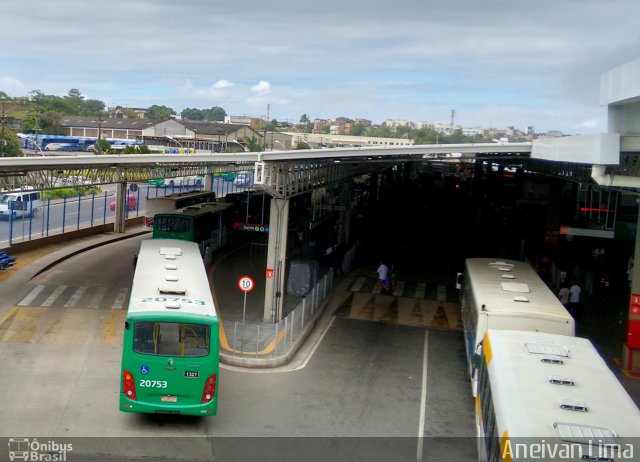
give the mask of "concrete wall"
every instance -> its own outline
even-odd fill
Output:
[[[113,232],[114,228],[114,223],[108,223],[102,225],[86,228],[45,237],[14,244],[11,247],[3,249],[12,255],[31,250],[45,245],[63,242],[103,233]],[[142,226],[145,222],[145,217],[141,216],[126,220],[126,227]]]

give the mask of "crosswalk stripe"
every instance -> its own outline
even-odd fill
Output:
[[[80,286],[70,298],[64,306],[66,308],[74,308],[82,296],[86,291],[88,288],[88,286]]]
[[[358,277],[352,285],[351,290],[356,292],[361,290],[367,278],[365,277]]]
[[[96,309],[100,308],[100,303],[102,299],[106,293],[107,289],[107,287],[98,287],[88,306],[88,308]]]
[[[394,288],[393,293],[394,296],[402,296],[404,293],[406,282],[404,281],[397,281]]]
[[[52,306],[55,301],[64,291],[67,287],[67,285],[60,285],[56,287],[56,288],[49,296],[41,305],[42,306],[48,307]]]
[[[424,298],[425,296],[426,288],[426,284],[423,282],[421,282],[416,285],[414,296],[416,298]]]
[[[447,289],[445,285],[440,285],[440,283],[437,287],[437,292],[436,299],[439,301],[446,301],[447,299]]]
[[[123,305],[126,299],[129,289],[129,288],[124,287],[126,288],[120,288],[120,289],[111,307],[111,309],[115,310],[119,310],[123,308]]]
[[[27,296],[16,305],[20,306],[27,306],[44,290],[46,286],[44,285],[37,285],[37,286],[33,288]]]

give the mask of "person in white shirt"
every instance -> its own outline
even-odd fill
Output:
[[[386,293],[389,289],[388,271],[388,267],[383,263],[385,262],[381,262],[377,270],[378,276],[378,283],[381,284],[382,288],[382,293]]]

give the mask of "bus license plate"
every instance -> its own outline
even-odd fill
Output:
[[[185,371],[184,373],[184,377],[187,378],[199,378],[199,371]]]
[[[167,395],[162,395],[161,398],[161,402],[173,402],[173,403],[177,402],[177,396]]]

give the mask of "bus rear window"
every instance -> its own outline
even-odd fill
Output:
[[[155,228],[159,231],[166,232],[189,232],[189,220],[188,218],[172,216],[156,216],[154,220],[154,224]]]
[[[210,347],[210,326],[192,323],[141,321],[134,324],[134,351],[143,354],[170,356],[199,357],[208,355]]]

